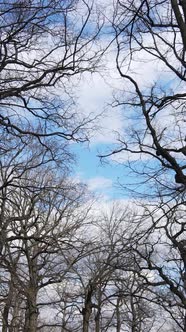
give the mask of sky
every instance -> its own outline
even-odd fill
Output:
[[[72,144],[71,148],[77,157],[77,163],[74,172],[76,178],[87,184],[89,189],[102,197],[105,201],[110,200],[118,200],[122,198],[128,199],[129,192],[125,188],[130,182],[137,187],[133,189],[144,191],[145,187],[138,188],[138,183],[141,179],[140,175],[130,176],[129,171],[126,166],[129,156],[126,152],[121,153],[100,161],[99,154],[105,154],[115,148],[118,142],[118,135],[124,135],[128,132],[130,135],[130,126],[136,126],[141,129],[136,118],[136,113],[132,121],[132,108],[120,107],[112,107],[113,97],[119,95],[119,100],[124,100],[131,92],[131,85],[122,79],[116,69],[116,45],[113,43],[102,61],[98,72],[94,73],[87,73],[83,75],[83,79],[79,81],[76,93],[78,97],[78,107],[80,112],[94,116],[99,116],[94,123],[97,127],[90,137],[89,144]],[[173,74],[158,60],[152,55],[142,50],[133,55],[133,59],[129,67],[130,57],[130,53],[127,48],[122,50],[121,57],[126,60],[122,62],[122,70],[126,73],[130,73],[137,83],[142,91],[149,91],[154,84],[157,83],[158,94],[165,88],[171,92],[172,87],[176,91],[175,86],[179,83]],[[163,135],[168,139],[173,137],[173,133],[177,134],[175,128],[171,127],[171,119],[169,109],[167,114],[164,110],[164,119],[161,112],[161,117],[157,127],[166,131],[167,135]],[[135,162],[137,168],[143,167],[145,161],[149,166],[149,170],[152,165],[148,155],[137,155],[131,154],[130,159]],[[144,38],[144,44],[151,45],[153,41],[149,33]],[[103,47],[108,43],[107,36],[102,39]],[[166,144],[173,143],[167,141]],[[120,182],[123,186],[118,186]],[[172,123],[175,123],[174,118]]]
[[[107,58],[105,59],[106,67],[104,70],[99,73],[91,74],[85,74],[82,81],[79,84],[77,93],[78,95],[78,106],[81,113],[90,114],[91,117],[98,116],[93,125],[95,125],[95,130],[91,133],[90,138],[88,143],[80,144],[74,144],[70,147],[77,157],[77,163],[75,169],[75,176],[81,181],[87,184],[89,190],[95,193],[104,200],[117,200],[124,196],[124,194],[118,186],[118,181],[120,176],[125,177],[126,172],[121,165],[108,159],[101,160],[99,155],[109,150],[115,144],[118,135],[117,133],[122,131],[123,127],[122,111],[118,108],[113,109],[110,105],[113,101],[113,88],[119,86],[121,80],[115,69],[115,64],[114,53],[111,52]]]
[[[91,134],[89,140],[89,144],[71,144],[71,148],[77,157],[77,163],[74,169],[74,177],[87,184],[89,189],[97,194],[102,196],[105,200],[116,199],[127,197],[128,192],[124,187],[131,183],[135,184],[138,188],[138,178],[136,175],[131,178],[126,166],[129,156],[126,152],[121,153],[100,161],[99,155],[107,153],[117,146],[119,134],[126,137],[132,133],[131,126],[138,126],[136,130],[141,129],[135,114],[132,121],[132,107],[112,107],[113,99],[114,94],[120,101],[125,100],[131,92],[131,85],[122,79],[116,69],[116,46],[113,41],[100,63],[97,72],[92,73],[88,72],[83,74],[81,79],[72,76],[74,90],[71,94],[76,93],[78,102],[77,107],[80,113],[87,117],[89,113],[91,117],[96,118],[93,124],[95,129]],[[153,84],[159,81],[164,88],[168,89],[174,82],[169,71],[162,69],[161,61],[155,60],[154,56],[146,52],[142,48],[138,53],[132,52],[133,58],[131,62],[131,52],[126,43],[122,44],[121,61],[121,67],[124,73],[130,73],[143,91],[150,89]],[[95,4],[99,4],[99,9],[108,23],[113,14],[112,1],[108,0],[103,0],[100,8],[100,1],[95,0]],[[108,30],[108,25],[105,26],[103,36],[100,37],[101,49],[104,49],[109,44],[112,37]],[[143,156],[131,154],[130,159],[137,164],[139,168],[143,165],[144,159],[149,163],[147,156]],[[166,125],[167,119],[170,114],[166,112],[164,120],[161,112],[161,117],[158,124],[158,128],[166,129],[166,134],[168,131]],[[145,45],[152,45],[152,38],[149,33],[142,37]],[[61,50],[58,49],[50,55],[52,59],[61,59]],[[51,42],[56,43],[55,37],[43,42],[47,50],[51,46]],[[87,25],[87,29],[91,29],[95,23],[93,14],[93,20]],[[81,15],[76,18],[77,29],[81,23]],[[32,60],[35,58],[37,51],[34,46],[34,54],[29,54]],[[98,42],[93,47],[92,51],[99,49]],[[68,92],[67,79],[63,84]],[[57,31],[62,28],[59,23],[56,27]],[[180,136],[184,137],[185,126]],[[84,7],[79,11],[84,14],[85,11]],[[175,128],[171,128],[172,132],[177,133]],[[55,86],[55,90],[60,96],[61,90],[57,91]],[[73,23],[73,15],[69,23]],[[173,136],[171,132],[171,136],[167,135],[168,139]],[[122,182],[122,187],[117,184]],[[167,37],[171,40],[168,32]],[[134,47],[137,47],[134,40]],[[170,120],[169,122],[169,132],[170,130]],[[133,144],[132,148],[137,147]],[[97,15],[96,9],[94,14]],[[172,61],[175,61],[174,56]],[[107,5],[110,4],[111,8]]]
[[[75,176],[81,181],[87,184],[89,189],[106,201],[124,198],[128,199],[129,192],[124,187],[125,185],[138,183],[138,179],[133,174],[130,178],[129,170],[125,167],[128,157],[126,153],[115,155],[114,157],[100,160],[99,155],[104,154],[117,145],[118,133],[123,133],[130,125],[130,120],[125,120],[125,110],[121,107],[112,107],[114,90],[120,93],[124,93],[128,88],[117,72],[116,68],[114,51],[111,50],[104,60],[106,65],[100,73],[90,74],[85,74],[82,81],[80,81],[77,89],[78,99],[78,106],[80,111],[91,114],[91,116],[98,116],[96,123],[97,128],[90,137],[89,144],[74,144],[70,147],[77,157],[77,164],[75,168]],[[133,76],[145,87],[160,76],[162,76],[161,68],[158,69],[158,65],[153,67],[149,57],[149,62],[143,62],[137,67],[135,63],[132,69],[134,72]],[[133,155],[133,158],[139,158],[139,154],[137,157]],[[138,190],[138,184],[134,188]],[[122,187],[118,184],[122,182]],[[138,163],[140,166],[140,159]]]

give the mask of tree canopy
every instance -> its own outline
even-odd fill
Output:
[[[0,203],[0,328],[2,332],[71,332],[107,332],[159,332],[186,332],[186,222],[185,218],[186,156],[185,80],[186,66],[186,2],[174,0],[116,0],[108,3],[109,9],[92,0],[50,0],[10,1],[2,0],[0,4]],[[87,74],[100,73],[103,77],[108,65],[105,61],[105,53],[107,61],[111,53],[115,58],[111,69],[120,76],[120,86],[114,87],[111,107],[113,114],[118,107],[126,124],[117,135],[117,141],[101,154],[101,158],[111,162],[119,156],[123,157],[122,165],[132,174],[135,184],[135,190],[129,186],[128,202],[107,202],[108,206],[105,211],[100,198],[96,201],[94,196],[72,171],[75,167],[75,158],[71,148],[72,143],[87,142],[97,115],[90,115],[89,109],[80,111],[74,90]]]

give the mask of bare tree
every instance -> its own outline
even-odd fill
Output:
[[[124,134],[119,133],[118,147],[107,155],[114,155],[122,152],[129,155],[129,167],[137,173],[141,182],[144,176],[151,188],[151,195],[156,194],[159,189],[166,194],[176,190],[178,192],[184,190],[186,177],[185,172],[185,72],[185,29],[185,6],[184,1],[154,1],[148,0],[135,2],[130,0],[126,1],[115,1],[112,25],[116,40],[116,64],[118,72],[126,87],[122,92],[116,92],[115,99],[113,106],[119,106],[123,109],[124,117],[131,120],[130,126],[125,130]],[[148,80],[139,69],[144,70],[147,63],[151,64]],[[141,157],[141,164],[136,165],[133,161]]]
[[[94,234],[93,240],[91,245],[91,236],[85,235],[90,238],[86,257],[77,262],[73,267],[74,275],[73,279],[76,279],[76,298],[73,302],[79,310],[82,316],[81,330],[86,331],[95,330],[96,332],[113,330],[119,332],[124,329],[127,331],[151,331],[153,327],[154,323],[157,319],[149,300],[146,299],[147,295],[146,287],[142,278],[140,279],[136,271],[138,267],[135,260],[137,257],[131,249],[132,242],[130,225],[132,225],[134,215],[128,210],[123,211],[118,207],[112,209],[111,213],[100,217],[96,223],[97,230]],[[70,325],[66,325],[66,329],[70,329]]]
[[[151,298],[150,292],[154,297],[157,306],[159,301],[164,317],[168,317],[177,330],[186,331],[185,314],[185,214],[185,187],[186,183],[185,142],[185,74],[186,64],[185,60],[186,44],[186,10],[185,1],[170,1],[166,0],[160,1],[147,0],[141,1],[129,1],[115,0],[114,5],[112,27],[116,42],[116,67],[125,87],[116,92],[112,107],[122,107],[124,119],[130,119],[129,125],[124,127],[124,132],[118,133],[118,144],[114,150],[110,149],[106,155],[110,157],[116,157],[120,154],[124,159],[123,165],[128,167],[135,175],[134,192],[147,200],[141,202],[145,210],[143,218],[145,222],[142,227],[139,217],[138,228],[135,232],[137,237],[131,243],[132,252],[136,258],[136,270],[147,285],[148,294],[147,299]],[[151,65],[151,72],[143,74],[149,62]]]
[[[72,0],[62,1],[8,1],[1,2],[1,18],[0,25],[1,29],[0,42],[0,68],[1,74],[0,85],[1,113],[0,120],[1,130],[10,135],[16,136],[26,143],[27,136],[33,136],[51,153],[51,157],[55,157],[58,140],[53,141],[53,137],[56,136],[67,141],[71,140],[80,141],[86,140],[88,134],[84,130],[85,125],[87,130],[90,119],[88,114],[83,117],[78,113],[70,91],[73,85],[72,76],[75,83],[84,71],[94,71],[100,58],[102,51],[95,42],[104,22],[96,19],[96,9],[92,1],[76,1]]]
[[[80,239],[80,230],[85,221],[87,223],[87,216],[89,209],[88,204],[85,209],[81,207],[85,202],[85,188],[80,184],[73,183],[65,176],[61,177],[47,167],[42,166],[40,170],[27,170],[19,178],[19,185],[15,186],[10,182],[6,193],[5,206],[1,205],[4,210],[4,222],[6,219],[6,226],[4,223],[4,232],[5,236],[1,256],[2,279],[6,277],[8,282],[7,293],[4,300],[2,292],[2,302],[4,302],[3,317],[3,332],[8,331],[9,328],[18,329],[25,331],[36,331],[39,312],[37,304],[40,291],[46,289],[51,285],[61,283],[69,270],[74,263],[81,258],[85,250]],[[16,311],[22,308],[21,315],[25,314],[25,318],[21,322],[21,327],[17,325],[20,323],[19,315],[15,317]],[[16,295],[22,300],[18,309],[17,306]]]
[[[185,254],[184,240],[185,236],[183,228],[185,223],[185,209],[181,209],[180,206],[175,207],[165,206],[165,204],[162,208],[158,207],[157,212],[152,211],[152,207],[145,208],[146,212],[142,221],[143,226],[143,230],[137,232],[138,242],[132,244],[133,251],[136,258],[138,278],[143,282],[147,292],[146,298],[149,299],[153,297],[153,301],[163,312],[162,321],[163,323],[163,318],[167,317],[167,321],[174,326],[176,326],[177,331],[185,331],[185,261],[184,252]]]

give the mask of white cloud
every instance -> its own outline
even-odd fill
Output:
[[[94,191],[100,190],[103,191],[112,187],[112,183],[113,184],[111,179],[104,177],[96,177],[92,178],[88,180],[87,179],[87,183],[89,190]]]
[[[116,98],[118,97],[121,102],[127,99],[131,93],[134,94],[134,89],[128,81],[120,77],[119,73],[117,72],[115,60],[116,56],[114,43],[113,46],[105,56],[102,68],[100,65],[100,72],[92,74],[86,73],[78,86],[79,106],[81,112],[86,115],[91,113],[94,117],[100,115],[96,123],[98,127],[97,134],[94,133],[89,144],[115,143],[117,140],[117,132],[124,132],[126,128],[128,128],[130,120],[124,121],[124,117],[123,114],[126,114],[124,107],[112,107],[111,105],[113,101],[113,92],[116,91]],[[129,60],[127,57],[128,50],[124,50],[120,58],[127,58],[122,64],[122,69],[124,73],[129,74],[137,81],[142,90],[147,89],[157,81],[161,84],[162,80],[167,81],[172,79],[170,72],[166,71],[164,66],[156,59],[154,57],[143,50],[137,54],[135,59],[129,67]],[[104,47],[107,41],[102,39],[103,47]],[[129,112],[127,112],[128,116],[129,118]]]
[[[90,77],[88,74],[81,82],[78,88],[79,104],[80,111],[85,114],[91,114],[91,117],[95,117],[98,116],[95,122],[97,129],[96,133],[94,132],[90,141],[91,144],[110,143],[116,141],[115,132],[122,130],[123,123],[122,119],[121,110],[118,108],[112,109],[109,105],[112,101],[112,96],[114,81],[115,80],[105,73],[101,76],[100,74],[96,73]]]

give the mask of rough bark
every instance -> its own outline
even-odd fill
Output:
[[[120,332],[121,330],[121,322],[120,307],[120,299],[118,296],[116,306],[116,332]]]
[[[24,332],[36,332],[37,330],[37,323],[38,313],[36,301],[37,297],[37,293],[35,289],[30,289],[29,294],[27,300],[27,306],[25,315],[25,319]]]
[[[87,287],[86,295],[85,299],[85,303],[84,307],[82,311],[83,319],[83,332],[88,332],[89,330],[89,324],[90,318],[92,311],[92,300],[93,288],[91,283],[90,281]]]

